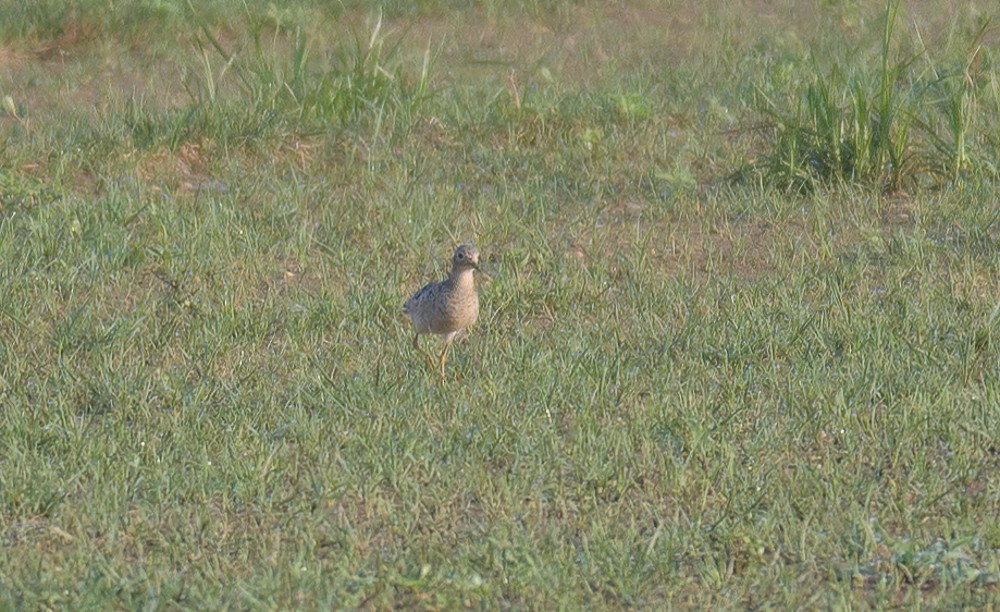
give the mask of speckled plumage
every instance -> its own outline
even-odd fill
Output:
[[[444,281],[428,284],[418,291],[405,303],[404,310],[413,322],[415,330],[414,347],[423,354],[433,366],[433,360],[419,345],[420,334],[436,334],[444,337],[444,345],[438,360],[439,369],[442,376],[448,351],[457,334],[474,323],[478,316],[479,304],[475,286],[474,274],[479,268],[479,251],[470,245],[464,244],[458,247],[453,255],[451,273]]]

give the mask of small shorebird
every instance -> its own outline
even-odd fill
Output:
[[[413,345],[427,360],[430,367],[434,368],[434,360],[419,344],[420,335],[429,333],[444,336],[444,344],[438,360],[439,373],[444,376],[446,358],[451,344],[459,332],[473,324],[477,319],[479,307],[473,273],[479,270],[479,252],[475,247],[463,243],[453,253],[451,274],[444,281],[428,284],[414,294],[404,305],[405,312],[413,322],[415,329]]]

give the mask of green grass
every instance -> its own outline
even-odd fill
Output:
[[[283,12],[266,3],[138,3],[125,10],[81,0],[65,12],[6,7],[0,34],[0,197],[0,609],[71,608],[737,608],[996,607],[1000,602],[1000,268],[994,32],[986,21],[992,5],[896,7],[876,3],[778,4],[769,12],[719,3],[666,9],[657,3],[439,2],[379,5],[303,3]],[[415,289],[441,274],[454,244],[474,240],[495,275],[480,285],[482,319],[453,350],[443,381],[422,365],[400,305]],[[870,166],[792,166],[787,155],[832,155],[874,128],[885,129]]]
[[[838,181],[859,182],[892,192],[957,181],[972,176],[995,178],[996,167],[991,148],[970,146],[973,134],[992,131],[995,118],[979,116],[980,92],[990,81],[980,74],[984,39],[992,29],[988,20],[982,23],[968,45],[965,56],[956,67],[931,55],[917,29],[914,40],[920,49],[896,60],[898,3],[889,2],[883,15],[881,46],[876,57],[867,63],[857,61],[857,53],[845,61],[847,67],[835,63],[828,74],[809,75],[805,90],[791,103],[768,93],[769,88],[778,96],[785,96],[788,83],[770,84],[757,88],[758,107],[774,123],[775,144],[759,171],[768,183],[781,188],[808,190]],[[810,58],[818,72],[825,70],[819,57]]]

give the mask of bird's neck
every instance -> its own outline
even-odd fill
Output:
[[[474,269],[470,268],[466,268],[461,270],[453,271],[448,280],[449,284],[458,289],[463,290],[470,290],[474,288]]]

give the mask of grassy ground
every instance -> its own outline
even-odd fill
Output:
[[[1000,95],[991,3],[924,0],[893,8],[875,2],[767,3],[385,2],[381,13],[360,2],[298,4],[134,2],[125,6],[85,1],[0,4],[0,535],[0,609],[72,608],[707,607],[827,608],[1000,606],[1000,238],[997,177]],[[455,348],[442,381],[414,353],[400,304],[418,286],[440,275],[455,243],[474,240],[496,275],[481,286],[482,319]]]

